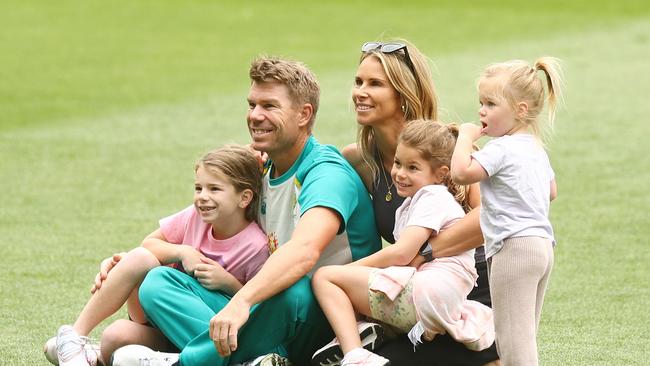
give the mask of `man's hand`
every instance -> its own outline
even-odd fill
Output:
[[[108,274],[113,268],[126,254],[125,252],[120,252],[122,253],[117,253],[110,257],[103,260],[100,264],[100,269],[96,276],[93,284],[90,290],[91,294],[93,294],[101,288],[103,281],[107,278]]]
[[[250,305],[242,301],[234,296],[229,303],[218,313],[210,320],[209,334],[214,343],[219,354],[223,357],[228,356],[237,349],[237,338],[239,329],[245,324],[249,317],[250,309]]]

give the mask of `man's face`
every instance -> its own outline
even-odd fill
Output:
[[[270,82],[259,83],[254,81],[249,91],[248,100],[249,108],[247,114],[247,124],[252,140],[251,147],[256,150],[266,152],[270,155],[279,152],[290,150],[295,144],[300,134],[299,126],[301,110],[295,106],[289,95],[287,87],[282,84]]]

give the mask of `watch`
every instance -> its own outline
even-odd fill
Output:
[[[425,262],[429,262],[433,260],[432,250],[431,245],[427,242],[429,241],[425,241],[419,250],[419,255],[423,256],[425,258]]]

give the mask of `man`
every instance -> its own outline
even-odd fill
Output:
[[[140,289],[140,300],[149,320],[165,334],[181,351],[180,355],[154,353],[142,346],[127,346],[115,352],[114,365],[138,364],[143,360],[157,362],[162,365],[226,365],[245,361],[269,353],[284,353],[296,365],[307,365],[315,350],[332,339],[333,334],[311,291],[309,276],[319,267],[326,264],[344,264],[368,255],[380,249],[380,241],[375,227],[372,208],[366,189],[356,173],[335,148],[319,144],[311,134],[319,102],[319,87],[312,72],[301,63],[274,58],[260,58],[252,62],[249,74],[252,82],[248,98],[249,107],[247,120],[253,148],[268,154],[263,186],[260,221],[269,239],[269,246],[273,253],[256,276],[247,283],[232,297],[205,289],[193,278],[179,271],[164,267],[158,268],[148,274]],[[273,364],[283,365],[283,359],[273,356]]]

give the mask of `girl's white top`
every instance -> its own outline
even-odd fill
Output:
[[[547,155],[543,147],[535,136],[527,134],[515,134],[496,138],[488,142],[482,150],[473,153],[472,157],[484,168],[489,177],[480,182],[481,200],[480,223],[485,240],[486,258],[493,256],[502,248],[504,239],[513,237],[532,236],[544,237],[554,241],[554,233],[549,219],[550,191],[551,182],[555,177]]]

